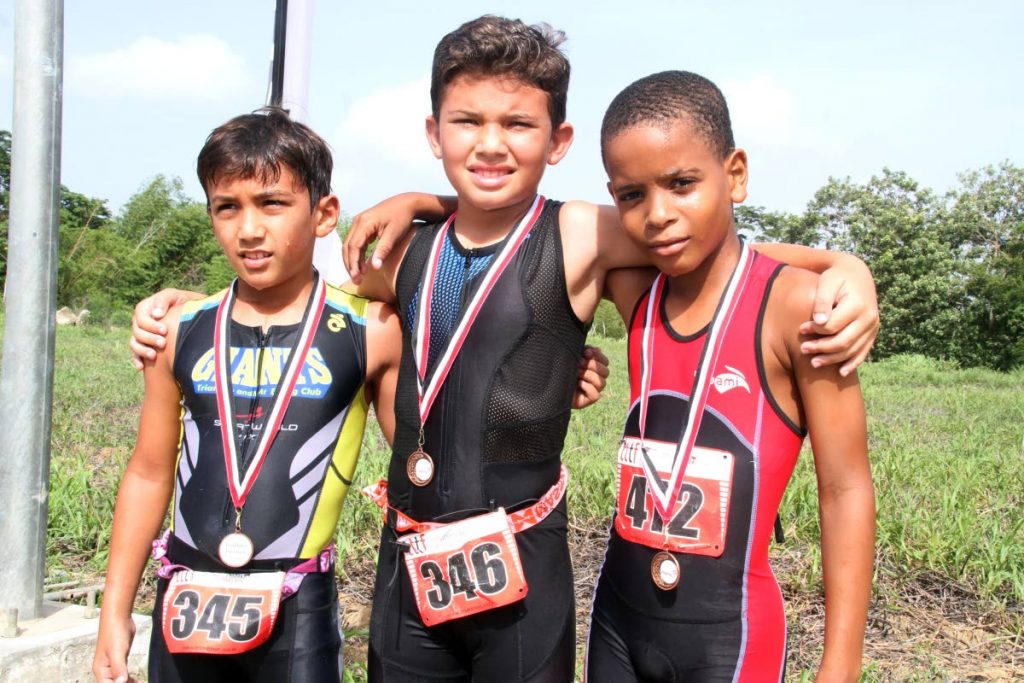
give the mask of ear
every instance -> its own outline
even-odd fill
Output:
[[[436,159],[442,159],[441,151],[439,123],[432,114],[426,118],[425,126],[428,143]]]
[[[320,199],[315,209],[316,219],[315,233],[317,237],[323,237],[331,233],[337,226],[340,216],[340,201],[336,195],[330,194]]]
[[[747,197],[748,159],[744,150],[737,148],[732,151],[727,157],[724,163],[724,167],[728,180],[730,191],[730,198],[733,203],[742,203]]]
[[[555,165],[563,158],[568,151],[574,138],[574,130],[572,125],[567,122],[562,122],[552,133],[547,161],[548,165]]]

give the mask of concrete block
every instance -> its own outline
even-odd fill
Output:
[[[91,667],[97,638],[98,618],[86,618],[86,608],[82,606],[48,602],[43,605],[43,617],[19,623],[19,636],[12,638],[0,638],[0,680],[4,683],[91,683],[93,679]],[[129,671],[139,680],[145,680],[152,618],[142,615],[132,615],[136,625],[136,634],[129,657]]]

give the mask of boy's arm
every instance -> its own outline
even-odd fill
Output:
[[[371,301],[368,307],[366,333],[367,361],[367,397],[374,406],[376,418],[383,434],[389,445],[393,442],[395,426],[394,401],[399,367],[401,358],[402,334],[398,315],[390,305]]]
[[[794,377],[813,452],[818,485],[822,557],[825,591],[825,622],[824,651],[817,681],[857,681],[861,665],[864,634],[871,591],[874,555],[875,513],[874,494],[867,449],[866,422],[864,405],[856,372],[843,376],[833,367],[817,367],[800,348],[803,339],[792,333],[794,322],[804,319],[813,305],[813,276],[787,269],[775,284],[782,287],[786,310],[781,312],[770,304],[768,316],[778,315],[783,322],[781,328],[774,322],[766,322],[785,338],[785,355],[782,361]]]
[[[816,288],[811,319],[800,322],[801,334],[819,336],[806,340],[801,347],[802,353],[814,356],[818,364],[823,366],[841,363],[840,374],[846,376],[865,360],[877,336],[880,324],[877,298],[873,278],[867,265],[856,256],[798,245],[779,243],[759,243],[752,246],[758,251],[776,260],[820,274]]]
[[[132,362],[137,370],[143,370],[145,361],[155,361],[159,350],[165,348],[168,334],[168,328],[163,319],[172,308],[188,301],[200,298],[206,295],[197,292],[168,288],[160,291],[139,302],[135,307],[132,322],[133,335],[129,342],[129,346],[132,353]]]
[[[131,613],[139,582],[153,541],[159,533],[174,486],[174,472],[180,428],[180,391],[171,371],[178,312],[173,310],[164,321],[171,330],[168,348],[157,353],[155,360],[147,361],[144,372],[145,390],[136,445],[119,487],[115,509],[104,595],[101,609],[97,645],[93,666],[94,675],[98,681],[127,681],[127,656],[135,633]]]
[[[365,275],[375,269],[381,269],[396,245],[411,232],[413,220],[441,221],[457,209],[457,198],[410,192],[393,196],[356,215],[344,240],[343,255],[346,267],[354,284],[359,285]],[[377,243],[368,263],[364,260],[367,249],[376,238]]]

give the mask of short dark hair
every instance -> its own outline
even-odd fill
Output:
[[[441,39],[434,52],[430,90],[433,116],[438,117],[445,88],[459,76],[505,76],[535,87],[547,93],[549,101],[549,113],[554,129],[565,121],[570,69],[568,60],[558,47],[565,41],[565,34],[545,24],[530,26],[520,20],[486,15],[464,24]]]
[[[665,71],[642,78],[629,85],[615,97],[605,113],[601,130],[601,149],[604,161],[606,144],[624,130],[646,124],[664,126],[682,120],[688,121],[694,128],[723,159],[735,148],[729,112],[724,96],[715,84],[702,76],[687,71]]]
[[[322,197],[329,195],[333,162],[329,146],[322,138],[305,125],[291,119],[285,110],[275,107],[266,107],[249,114],[238,116],[221,125],[211,132],[198,156],[197,175],[208,196],[209,187],[221,178],[255,179],[267,184],[276,182],[279,178],[282,164],[288,167],[298,182],[308,190],[312,211]]]

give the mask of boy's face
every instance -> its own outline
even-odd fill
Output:
[[[337,197],[332,194],[322,198],[311,211],[308,189],[296,182],[294,173],[282,164],[277,182],[267,184],[256,178],[219,178],[207,188],[209,213],[214,233],[232,266],[242,281],[259,291],[307,278],[310,272],[315,237],[327,234],[337,224],[339,209]]]
[[[442,97],[439,116],[426,119],[428,140],[436,157],[442,160],[446,174],[459,196],[460,201],[485,210],[510,208],[533,200],[546,165],[557,163],[567,152],[573,137],[572,126],[565,122],[553,131],[548,106],[548,96],[544,91],[510,78],[461,76],[448,84]]]
[[[631,239],[648,251],[653,264],[668,275],[679,275],[693,271],[716,251],[733,229],[732,205],[746,199],[747,160],[744,150],[734,150],[723,160],[686,120],[660,125],[644,124],[624,130],[605,144],[605,161],[609,179],[608,188],[619,212],[622,224]]]

